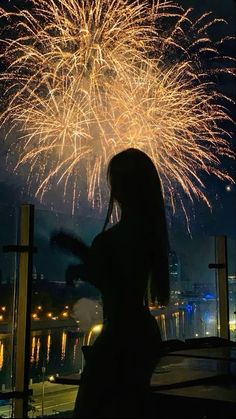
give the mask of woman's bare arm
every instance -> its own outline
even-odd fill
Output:
[[[89,253],[90,247],[85,244],[81,239],[71,234],[61,230],[59,231],[54,231],[51,235],[50,239],[50,243],[51,247],[56,247],[64,251],[65,252],[70,253],[79,258],[85,263],[87,262],[89,255]]]

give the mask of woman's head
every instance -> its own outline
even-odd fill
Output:
[[[112,158],[109,164],[107,174],[110,185],[112,199],[118,202],[122,209],[129,208],[133,208],[137,211],[148,212],[153,206],[153,201],[157,199],[162,200],[162,193],[160,180],[155,166],[150,158],[143,152],[134,148],[130,148],[119,153]]]

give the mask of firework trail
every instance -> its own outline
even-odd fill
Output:
[[[1,41],[2,52],[1,57],[6,63],[6,70],[0,74],[1,83],[5,90],[5,107],[0,117],[1,126],[14,133],[15,139],[11,144],[9,152],[18,155],[15,171],[25,166],[29,167],[28,183],[41,200],[52,187],[62,183],[65,195],[71,193],[73,212],[78,204],[79,191],[85,189],[89,202],[101,208],[106,196],[104,184],[104,169],[112,155],[129,147],[136,147],[147,153],[153,160],[160,174],[164,192],[173,209],[178,205],[185,209],[183,201],[187,196],[192,202],[194,197],[203,200],[210,206],[201,177],[202,173],[212,174],[223,180],[232,181],[231,177],[220,168],[221,156],[234,157],[230,144],[230,134],[222,128],[221,121],[230,121],[230,117],[222,103],[222,96],[215,88],[213,73],[222,72],[234,73],[229,66],[225,68],[215,65],[209,74],[201,62],[219,59],[217,43],[213,44],[207,33],[210,26],[225,22],[220,19],[213,20],[210,13],[206,13],[197,20],[191,21],[191,10],[185,10],[170,1],[158,1],[151,3],[146,1],[106,0],[81,1],[73,0],[32,0],[32,11],[23,10],[12,13],[0,10],[1,17],[10,27]],[[230,62],[230,57],[223,57],[225,61]]]

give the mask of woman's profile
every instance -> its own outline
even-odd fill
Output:
[[[96,236],[90,248],[86,248],[81,241],[62,233],[54,234],[52,240],[57,246],[69,250],[83,259],[85,264],[84,279],[92,283],[100,290],[103,304],[103,330],[92,346],[83,372],[74,412],[74,417],[86,418],[93,417],[148,417],[148,401],[151,377],[160,355],[161,335],[156,321],[149,311],[149,303],[169,304],[168,237],[161,183],[156,169],[151,159],[143,152],[137,149],[129,148],[114,156],[109,163],[107,172],[110,189],[110,200],[105,224],[102,232]],[[119,206],[121,215],[119,221],[110,228],[107,228],[115,203]]]

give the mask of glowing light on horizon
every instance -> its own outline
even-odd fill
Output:
[[[210,78],[201,61],[218,59],[217,43],[213,44],[206,30],[214,24],[225,23],[222,19],[212,19],[210,11],[194,22],[191,18],[191,9],[185,10],[171,1],[154,1],[151,6],[146,1],[106,0],[94,0],[90,2],[71,0],[31,0],[34,9],[8,13],[0,8],[1,18],[7,20],[16,34],[1,41],[4,50],[0,57],[6,62],[7,70],[0,75],[0,79],[6,89],[6,107],[0,118],[1,127],[6,127],[9,136],[14,132],[14,140],[10,141],[9,155],[18,155],[15,172],[26,166],[30,168],[27,179],[29,186],[41,199],[57,185],[62,184],[65,196],[71,194],[73,212],[76,208],[81,191],[85,191],[88,201],[101,208],[107,196],[104,171],[111,156],[127,147],[136,147],[147,153],[153,160],[160,174],[165,194],[173,209],[180,204],[187,217],[183,200],[186,196],[191,202],[195,197],[210,205],[200,174],[205,173],[233,183],[232,177],[220,167],[222,155],[233,158],[234,154],[230,146],[231,134],[219,125],[223,121],[231,121],[221,101],[224,97],[215,89],[213,73],[221,72],[234,73],[231,67],[213,66]],[[224,57],[230,64],[231,57]]]

